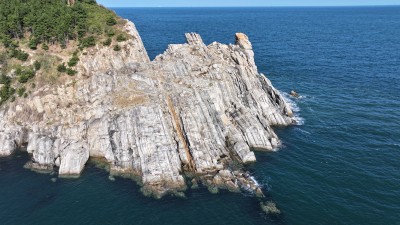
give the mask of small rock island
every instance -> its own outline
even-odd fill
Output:
[[[257,161],[253,151],[272,151],[280,145],[280,141],[272,128],[276,126],[286,126],[294,124],[292,110],[281,94],[264,75],[258,72],[251,43],[246,35],[241,33],[232,36],[235,44],[226,45],[215,42],[209,45],[204,44],[199,34],[193,33],[186,34],[187,44],[170,44],[166,51],[151,61],[148,56],[137,30],[132,22],[117,17],[104,21],[116,35],[105,38],[103,42],[91,43],[90,36],[82,37],[89,43],[83,47],[72,41],[62,48],[52,45],[47,41],[37,42],[41,49],[30,48],[20,43],[18,51],[28,53],[27,60],[22,62],[22,66],[33,67],[43,56],[58,59],[57,81],[43,82],[46,72],[39,68],[35,69],[36,75],[23,84],[16,81],[23,73],[17,69],[7,70],[2,75],[9,83],[2,82],[1,86],[9,85],[9,90],[30,87],[28,94],[1,100],[0,113],[0,156],[11,156],[17,149],[29,152],[31,156],[29,167],[35,170],[56,170],[60,176],[80,175],[89,158],[102,158],[109,164],[111,174],[134,178],[141,186],[144,194],[158,198],[170,194],[178,195],[188,188],[202,184],[211,190],[226,189],[234,192],[247,191],[262,197],[262,191],[242,165]],[[68,1],[67,7],[78,4],[105,9],[89,1]],[[65,64],[69,64],[71,73],[63,73]],[[72,58],[65,54],[67,50],[71,52]],[[75,63],[70,63],[75,56]]]

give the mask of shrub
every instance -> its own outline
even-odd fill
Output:
[[[111,16],[107,18],[106,23],[108,26],[113,26],[117,24],[117,22],[113,16]]]
[[[10,48],[14,49],[19,47],[19,43],[16,41],[10,41],[8,48],[9,46]]]
[[[10,55],[10,57],[15,58],[16,58],[21,61],[26,61],[28,59],[29,55],[29,54],[21,50],[16,49],[12,49]]]
[[[107,38],[103,43],[104,46],[110,46],[112,42],[112,39],[111,38]]]
[[[92,47],[96,45],[96,40],[94,36],[89,36],[89,37],[82,39],[80,44],[83,48]]]
[[[85,2],[84,3],[93,5],[97,4],[96,1],[97,0],[84,0],[81,2]]]
[[[15,72],[17,75],[18,76],[22,74],[22,70],[21,67],[17,67]]]
[[[42,49],[46,51],[49,50],[49,46],[45,43],[42,44]]]
[[[103,32],[102,27],[101,27],[97,25],[92,25],[94,26],[90,26],[88,29],[89,33],[101,35]]]
[[[127,40],[126,36],[122,34],[119,34],[116,39],[118,43],[119,42],[122,42]]]
[[[111,29],[107,31],[106,32],[107,36],[112,37],[115,35],[115,31]]]
[[[76,66],[79,61],[79,57],[78,57],[74,54],[72,58],[71,58],[67,64],[71,67]]]
[[[10,96],[14,94],[15,94],[16,90],[14,88],[10,87],[9,90]]]
[[[22,51],[21,50],[17,56],[17,60],[18,59],[21,61],[26,61],[28,59],[29,55],[29,54]]]
[[[114,51],[120,51],[121,49],[122,48],[118,45],[115,45],[114,47]]]
[[[0,78],[0,84],[7,85],[9,85],[11,82],[11,78],[5,75],[1,75]]]
[[[1,52],[0,55],[0,65],[6,65],[7,63],[7,56],[6,52]]]
[[[10,92],[10,87],[7,85],[5,85],[1,87],[0,92],[0,104],[8,100],[11,95]]]
[[[18,77],[18,81],[21,83],[25,83],[29,80],[35,76],[35,72],[33,70],[29,69],[24,69],[26,70],[21,70],[20,73],[17,73]]]
[[[35,61],[34,63],[34,67],[36,71],[40,70],[41,67],[41,63],[39,61]]]
[[[64,63],[62,64],[61,64],[57,67],[57,71],[59,72],[63,72],[62,73],[67,71],[67,69]]]
[[[10,37],[6,35],[5,34],[2,38],[1,42],[2,42],[5,48],[9,48],[11,45],[12,41]]]
[[[26,88],[24,87],[20,87],[17,91],[17,93],[19,97],[23,96],[26,90]]]
[[[78,33],[78,37],[80,38],[84,37],[86,33],[86,29],[80,28],[79,28],[77,32]]]
[[[78,72],[70,68],[67,69],[67,73],[69,76],[73,76]]]
[[[29,48],[33,50],[36,50],[37,48],[38,42],[36,38],[32,38],[31,40],[30,38],[29,44]]]

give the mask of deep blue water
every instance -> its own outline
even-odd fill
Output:
[[[93,166],[88,166],[80,179],[51,181],[52,176],[37,174],[21,168],[28,156],[22,154],[12,158],[0,159],[0,224],[233,224],[243,225],[248,224],[378,224],[400,224],[400,12],[400,7],[348,7],[318,8],[158,8],[114,9],[119,15],[135,22],[151,58],[163,52],[169,43],[184,43],[184,32],[199,32],[207,44],[212,42],[233,43],[235,32],[246,32],[252,41],[259,70],[269,78],[277,88],[284,92],[294,89],[304,97],[295,101],[305,125],[276,130],[285,145],[277,153],[257,153],[258,162],[249,168],[260,183],[264,184],[269,198],[276,202],[282,213],[281,217],[273,220],[264,217],[255,198],[238,194],[224,193],[213,195],[204,190],[189,191],[187,199],[167,198],[156,200],[144,197],[139,192],[139,187],[129,180],[121,179],[110,181],[106,172]]]

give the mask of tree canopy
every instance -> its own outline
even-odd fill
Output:
[[[106,26],[115,24],[114,14],[106,9],[97,5],[95,0],[76,0],[72,5],[70,0],[0,0],[0,41],[7,45],[13,39],[19,39],[25,37],[28,33],[30,36],[30,46],[33,50],[38,43],[48,43],[52,44],[56,43],[65,44],[70,40],[74,40],[79,39],[85,36],[87,32],[94,30],[98,33],[104,32],[102,27],[97,25],[97,21],[94,21],[94,18],[99,18],[94,14],[107,14],[102,25]],[[98,27],[93,27],[95,25]]]
[[[51,77],[56,78],[60,73],[72,76],[77,74],[76,67],[79,61],[78,53],[84,49],[92,47],[99,43],[109,47],[112,43],[111,36],[118,35],[118,42],[126,40],[126,36],[119,34],[124,32],[121,28],[123,21],[113,12],[97,4],[95,0],[0,0],[0,105],[8,101],[13,101],[18,97],[27,97],[36,86],[37,77]],[[53,54],[46,55],[47,50],[57,54],[58,48],[49,48],[53,45],[57,45],[66,50],[66,54],[71,54],[71,50],[75,50],[68,62],[61,62],[59,58]],[[117,51],[121,49],[118,45]],[[77,40],[72,42],[69,40]]]

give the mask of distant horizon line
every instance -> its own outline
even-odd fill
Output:
[[[334,7],[400,7],[400,2],[399,4],[393,5],[394,4],[388,5],[329,5],[323,6],[325,5],[319,5],[299,6],[301,5],[295,6],[108,6],[102,5],[109,8],[305,8],[309,7],[313,8]]]

